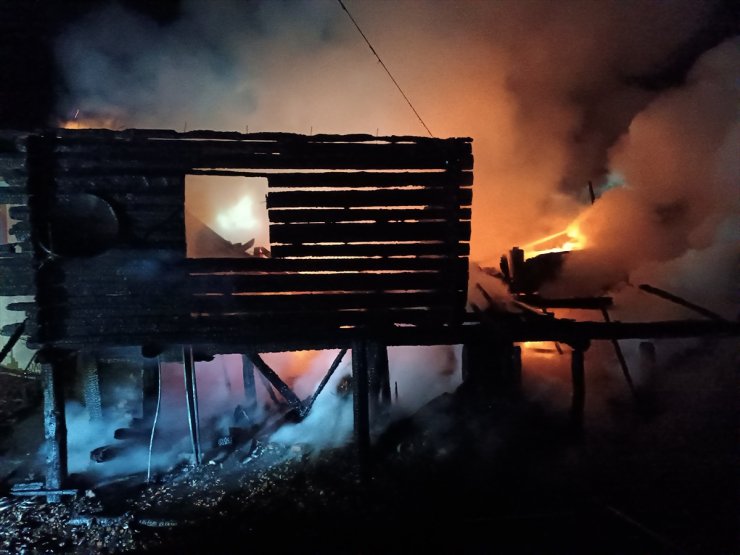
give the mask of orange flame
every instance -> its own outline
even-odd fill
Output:
[[[572,222],[565,230],[537,240],[530,243],[524,246],[525,258],[531,258],[543,254],[557,252],[565,252],[584,249],[587,243],[586,237],[582,233],[577,222]]]
[[[122,128],[121,122],[115,116],[98,116],[84,115],[78,108],[71,119],[67,120],[63,120],[59,122],[59,126],[65,129],[106,129],[117,130]]]

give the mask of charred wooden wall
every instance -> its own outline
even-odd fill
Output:
[[[239,343],[355,329],[386,329],[395,325],[442,326],[461,321],[465,303],[472,192],[471,140],[392,137],[193,132],[185,133],[151,130],[55,130],[31,135],[5,135],[0,156],[1,172],[8,186],[0,187],[0,203],[10,203],[18,245],[4,246],[0,261],[0,295],[36,294],[34,303],[17,303],[12,307],[28,313],[32,344],[76,348],[95,345],[138,345],[150,343]],[[184,219],[184,180],[188,174],[261,176],[268,179],[268,205],[272,258],[186,259]]]

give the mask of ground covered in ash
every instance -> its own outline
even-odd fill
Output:
[[[41,498],[11,497],[8,488],[12,482],[37,480],[33,467],[15,469],[0,491],[0,553],[227,553],[242,552],[271,553],[593,553],[612,554],[737,553],[738,530],[737,429],[737,344],[724,343],[696,350],[665,366],[670,376],[637,406],[630,398],[613,399],[603,411],[618,416],[618,423],[593,413],[580,431],[572,425],[566,412],[530,398],[484,395],[465,386],[432,401],[411,417],[396,422],[379,434],[374,443],[370,479],[362,480],[353,446],[317,451],[309,445],[247,441],[199,467],[182,465],[144,485],[141,475],[92,484],[76,483],[80,493],[60,504],[48,504]],[[711,359],[713,372],[703,371]]]

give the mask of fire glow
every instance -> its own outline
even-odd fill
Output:
[[[566,252],[585,249],[587,242],[585,237],[581,232],[578,224],[574,222],[562,231],[537,240],[524,246],[525,258],[530,258],[544,254],[560,252]]]

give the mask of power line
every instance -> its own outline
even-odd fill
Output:
[[[404,92],[399,84],[393,76],[378,54],[345,5],[342,0],[338,0],[339,4],[346,13],[351,21],[365,41],[370,49],[392,81],[422,125],[431,137],[435,137],[434,136],[417,111],[406,94]]]

